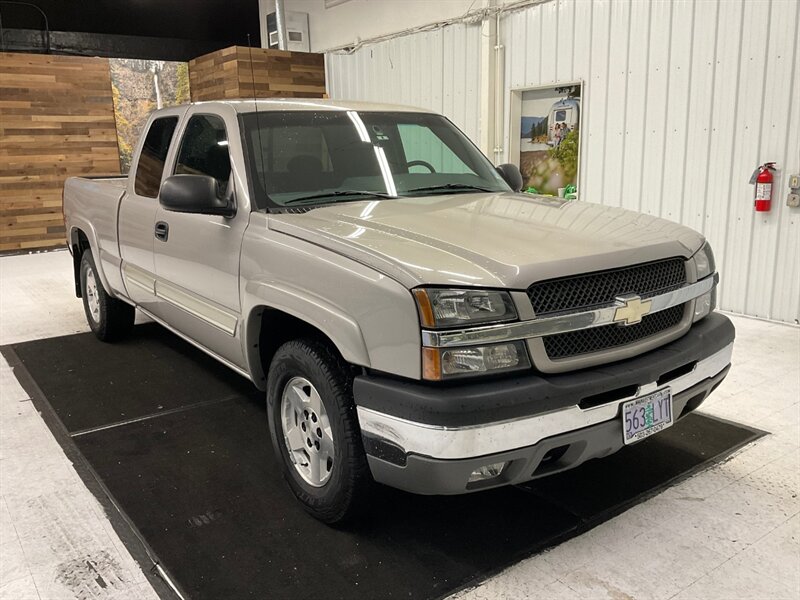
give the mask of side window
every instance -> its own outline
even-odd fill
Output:
[[[421,161],[430,164],[438,173],[474,173],[471,169],[429,128],[421,125],[413,124],[398,124],[397,128],[401,139],[407,162]],[[412,172],[428,173],[428,169],[422,165],[409,167],[409,170],[416,169]]]
[[[211,115],[195,115],[189,120],[182,141],[174,174],[189,174],[211,176],[219,182],[220,193],[224,194],[227,187],[231,169],[228,147],[228,140],[223,120],[219,117]]]
[[[147,133],[140,155],[136,169],[134,188],[136,194],[143,196],[154,198],[158,196],[167,153],[178,121],[178,117],[163,117],[153,121]]]

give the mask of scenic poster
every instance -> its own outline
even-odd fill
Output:
[[[150,113],[156,109],[190,102],[188,63],[132,59],[110,59],[110,66],[116,127],[119,147],[121,173],[128,173],[132,154],[142,129]]]
[[[581,109],[581,85],[577,85],[525,91],[521,93],[520,154],[519,164],[524,183],[523,190],[535,193],[573,198],[577,198],[577,187],[580,113]]]

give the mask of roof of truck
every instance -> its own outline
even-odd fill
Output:
[[[256,111],[256,104],[259,111],[339,110],[348,111],[371,112],[375,111],[384,112],[420,112],[431,113],[429,109],[399,105],[353,101],[310,98],[306,99],[296,98],[275,98],[273,99],[231,99],[203,102],[197,102],[192,104],[223,104],[232,106],[239,113]]]

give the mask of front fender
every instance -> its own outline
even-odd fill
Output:
[[[421,371],[419,318],[413,296],[405,286],[370,267],[304,240],[269,230],[262,221],[264,215],[252,213],[250,226],[244,236],[241,255],[240,283],[243,318],[249,318],[251,310],[261,307],[278,309],[320,330],[335,344],[343,358],[352,364],[410,379],[419,379]],[[263,367],[252,357],[253,347],[259,341],[249,337],[244,348],[252,375],[262,373]],[[252,328],[249,320],[245,328],[249,332]]]
[[[295,317],[317,328],[333,341],[343,358],[350,363],[366,367],[370,366],[369,353],[360,328],[355,319],[324,299],[304,291],[290,286],[262,280],[254,280],[246,283],[243,307],[243,314],[247,316],[244,338],[249,373],[255,375],[254,380],[263,377],[263,367],[260,363],[260,354],[254,350],[259,340],[261,319],[257,318],[263,309],[277,309]]]

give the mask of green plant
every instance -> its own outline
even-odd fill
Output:
[[[188,63],[179,63],[176,68],[176,75],[177,83],[175,95],[176,104],[182,104],[190,102],[190,87],[188,67]]]
[[[577,174],[578,160],[578,142],[579,140],[577,128],[568,132],[561,143],[559,145],[548,150],[548,156],[558,161],[561,165],[564,171],[564,178],[565,182],[574,182]]]
[[[120,93],[117,85],[112,83],[112,90],[114,114],[120,159],[120,165],[121,173],[127,173],[129,170],[133,149],[130,137],[131,124],[125,116]]]

